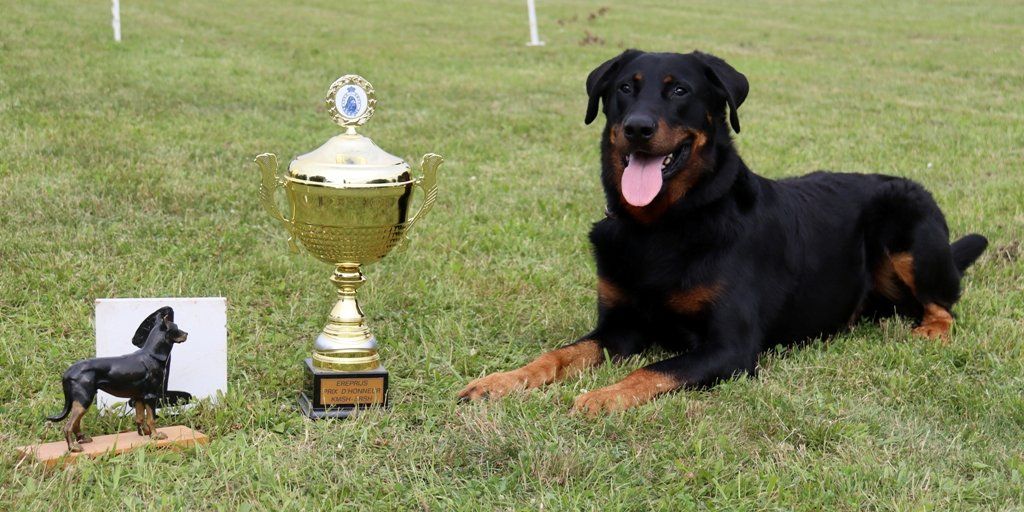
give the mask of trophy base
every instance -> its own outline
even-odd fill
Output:
[[[305,382],[304,387],[298,398],[299,407],[303,414],[311,419],[338,418],[346,418],[356,411],[376,407],[387,409],[388,372],[382,365],[370,370],[356,371],[335,371],[318,368],[313,365],[312,358],[305,358]]]

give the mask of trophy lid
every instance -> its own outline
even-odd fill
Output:
[[[325,99],[329,114],[336,124],[346,129],[345,133],[332,137],[317,149],[297,157],[290,163],[287,175],[288,180],[339,188],[372,187],[406,184],[411,181],[409,165],[402,159],[383,150],[370,139],[356,132],[356,127],[364,124],[373,115],[376,102],[372,85],[359,75],[346,75],[337,79],[331,86]]]

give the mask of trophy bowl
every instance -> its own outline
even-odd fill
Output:
[[[307,399],[316,406],[343,405],[352,408],[370,401],[386,405],[386,397],[369,396],[386,393],[386,375],[377,352],[377,342],[367,325],[355,293],[365,279],[360,266],[378,261],[394,249],[406,243],[409,231],[430,209],[436,197],[436,172],[443,159],[432,152],[422,156],[420,177],[413,177],[406,161],[382,150],[368,138],[356,133],[356,127],[366,122],[372,114],[376,102],[371,84],[356,75],[345,75],[333,83],[326,98],[329,115],[347,131],[333,137],[318,148],[293,160],[284,175],[279,175],[277,157],[269,153],[260,154],[255,160],[261,172],[260,198],[264,208],[286,228],[293,251],[297,249],[296,241],[316,258],[335,267],[331,280],[337,288],[339,297],[314,345],[312,356],[306,363],[314,377],[330,372],[355,372],[384,373],[383,390],[352,383],[359,379],[334,378],[330,383],[341,396],[337,401],[320,400],[327,383],[316,377]],[[424,194],[422,206],[410,215],[411,198],[418,187]],[[283,188],[287,202],[287,215],[278,208],[275,193]]]

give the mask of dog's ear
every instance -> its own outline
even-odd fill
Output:
[[[722,59],[710,54],[694,51],[693,54],[706,66],[706,75],[713,85],[722,94],[730,109],[730,122],[734,132],[740,133],[740,125],[737,111],[749,92],[749,84],[746,77]]]
[[[174,313],[173,309],[169,307],[164,307],[166,308],[162,308],[163,314],[162,318],[163,326],[164,330],[169,330],[174,322]]]
[[[586,84],[586,89],[589,99],[585,120],[585,124],[590,124],[597,117],[599,101],[605,93],[609,82],[616,72],[624,65],[644,52],[633,49],[628,49],[618,56],[611,59],[605,62],[596,68],[589,74]]]

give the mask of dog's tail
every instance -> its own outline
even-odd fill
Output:
[[[71,387],[71,383],[69,379],[63,379],[62,383],[65,401],[63,411],[59,415],[46,417],[46,419],[52,422],[57,422],[66,418],[69,414],[72,407]]]
[[[983,236],[979,234],[969,234],[952,243],[951,248],[953,260],[956,268],[962,274],[970,267],[988,246],[988,240]]]

